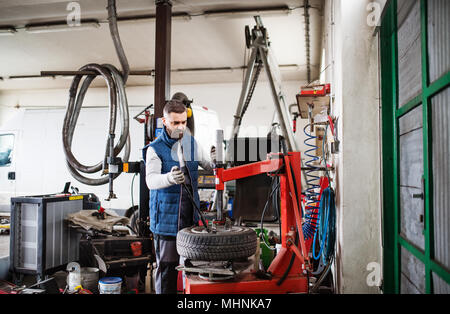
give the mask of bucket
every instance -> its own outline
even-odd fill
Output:
[[[99,293],[102,294],[119,294],[121,293],[121,289],[122,279],[119,277],[105,277],[99,280]]]
[[[142,243],[138,241],[131,243],[131,248],[133,255],[133,256],[137,257],[142,255]]]
[[[99,269],[91,267],[80,267],[78,263],[69,263],[67,267],[69,273],[67,277],[67,282],[69,290],[73,292],[77,286],[81,285],[85,289],[89,290],[92,292],[96,292],[99,275]]]
[[[90,267],[82,267],[80,272],[81,278],[81,284],[83,288],[95,293],[97,292],[97,289],[99,277],[99,270],[98,268]]]

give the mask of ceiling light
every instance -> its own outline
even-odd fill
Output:
[[[65,31],[82,30],[98,28],[101,26],[97,20],[93,20],[91,21],[83,21],[78,25],[70,25],[65,22],[46,24],[30,24],[25,26],[26,32],[31,33],[41,33],[56,32]]]
[[[287,64],[283,65],[279,65],[279,69],[282,71],[296,71],[300,70],[300,66],[297,64]]]
[[[216,73],[231,73],[233,72],[233,68],[229,67],[218,67],[214,68],[212,67],[210,68],[189,68],[179,69],[175,69],[170,72],[173,72],[183,74],[191,74],[195,72],[196,73],[203,73],[207,74]]]
[[[227,18],[234,17],[238,18],[247,17],[252,17],[256,15],[263,16],[272,16],[287,15],[291,13],[291,9],[285,5],[280,7],[273,7],[251,8],[236,9],[226,10],[217,10],[205,11],[202,15],[208,18],[221,18],[225,17]]]
[[[132,16],[118,17],[117,21],[120,23],[132,22],[136,22],[143,21],[143,22],[154,21],[156,20],[156,15],[135,15],[137,16]],[[171,18],[172,21],[176,21],[179,20],[184,21],[188,21],[192,19],[192,18],[188,13],[184,12],[174,12],[176,13],[172,13]]]
[[[56,77],[43,77],[39,75],[19,75],[15,76],[12,76],[6,77],[11,80],[24,81],[32,80],[37,79],[43,79],[41,78],[47,79],[49,78],[53,80]]]

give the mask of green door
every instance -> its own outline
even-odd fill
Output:
[[[450,0],[390,0],[381,24],[380,46],[382,102],[383,178],[383,288],[385,293],[450,293],[450,91]]]

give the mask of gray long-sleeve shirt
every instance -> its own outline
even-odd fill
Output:
[[[146,181],[147,187],[151,190],[161,189],[166,188],[172,185],[176,184],[171,178],[170,173],[161,174],[161,170],[162,162],[157,154],[153,148],[149,146],[147,150],[146,157]],[[204,153],[200,148],[199,159],[199,165],[204,169],[208,171],[212,170],[214,167],[214,165],[209,158],[209,155]],[[173,145],[178,145],[177,149],[179,158],[180,159],[181,155],[180,150],[180,146],[179,141]]]

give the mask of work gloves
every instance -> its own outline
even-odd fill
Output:
[[[185,182],[184,174],[183,173],[177,166],[173,166],[170,173],[168,174],[169,182],[171,182],[173,184],[181,184]]]

